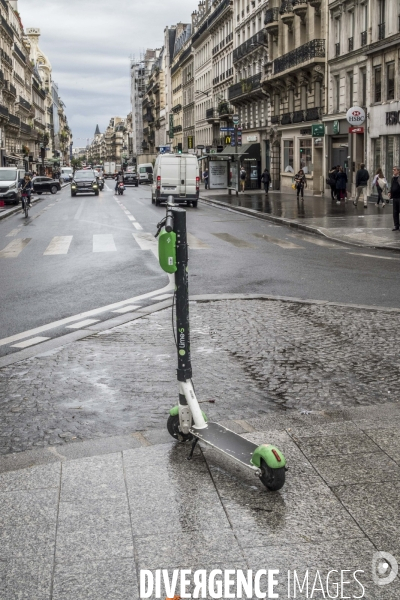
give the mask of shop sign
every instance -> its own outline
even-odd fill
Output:
[[[315,137],[323,137],[325,134],[325,128],[324,124],[313,124],[312,127],[312,136]]]
[[[240,115],[234,114],[232,117],[233,124],[235,125],[239,124],[240,117],[238,116]]]
[[[188,136],[187,141],[188,145],[188,149],[193,149],[194,145],[194,137],[192,136]]]
[[[365,120],[365,111],[360,107],[356,106],[349,109],[346,114],[346,118],[349,124],[353,126],[359,126],[363,124]]]
[[[364,127],[349,127],[349,133],[364,133]]]
[[[258,140],[258,139],[257,135],[250,135],[248,136],[247,137],[247,142],[257,142]]]
[[[339,120],[334,120],[333,123],[333,135],[336,135],[340,133],[340,125]]]
[[[319,137],[320,138],[314,138],[314,147],[323,147],[323,138]]]
[[[400,123],[400,111],[389,111],[391,112],[386,112],[386,125],[396,125]]]

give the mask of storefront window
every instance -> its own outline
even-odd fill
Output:
[[[381,155],[381,139],[376,139],[374,145],[374,173],[376,173],[379,168],[382,168]]]
[[[312,173],[313,168],[312,161],[312,139],[305,139],[300,141],[300,167],[305,172],[303,173],[308,174]]]
[[[394,136],[387,136],[386,139],[386,176],[389,180],[392,176],[392,174],[394,162]]]
[[[374,101],[376,102],[380,102],[382,101],[381,88],[381,67],[377,67],[374,72],[375,78],[375,88]]]
[[[285,172],[294,172],[294,166],[293,145],[293,141],[291,140],[284,140],[284,163],[283,167]]]
[[[392,63],[387,64],[387,100],[393,100],[395,96],[395,66],[394,62]]]

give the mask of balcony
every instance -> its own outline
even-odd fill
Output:
[[[278,23],[279,12],[279,8],[273,8],[267,9],[265,15],[264,24],[266,28],[267,33],[275,37],[278,33],[279,26]]]
[[[14,44],[14,51],[22,62],[25,64],[26,62],[26,57],[16,44]]]
[[[281,16],[281,19],[284,24],[288,26],[290,32],[292,29],[294,18],[293,5],[291,0],[284,0],[281,5],[279,12]]]
[[[15,116],[11,114],[9,114],[9,125],[20,128],[20,121],[19,117]]]
[[[362,33],[361,31],[361,47],[367,45],[367,31],[363,31]]]
[[[265,44],[265,38],[264,33],[265,32],[261,31],[256,34],[243,43],[237,48],[233,50],[233,62],[234,64],[244,57],[247,57],[249,53],[256,49],[261,44]]]
[[[206,118],[207,122],[211,124],[219,120],[219,117],[215,108],[210,108],[206,110]]]
[[[325,39],[317,39],[311,41],[288,53],[278,58],[273,61],[273,72],[274,76],[287,70],[292,69],[305,63],[317,59],[325,59]],[[316,62],[322,62],[317,60]]]
[[[5,18],[3,17],[1,17],[1,25],[6,33],[7,33],[12,40],[14,40],[14,33],[12,29],[8,24]]]
[[[16,88],[10,82],[10,81],[5,80],[7,81],[4,81],[3,93],[11,95],[14,99],[16,98],[17,94]]]
[[[4,118],[8,118],[9,117],[9,113],[8,108],[0,104],[0,117]]]
[[[173,132],[176,133],[182,132],[182,125],[178,125],[173,127]]]
[[[264,96],[261,85],[261,73],[260,73],[253,76],[243,80],[233,85],[228,88],[228,99],[231,101],[236,99],[236,103],[240,103],[242,101],[245,103],[252,100],[260,98],[264,98]]]
[[[304,121],[305,119],[305,111],[303,110],[298,110],[300,111],[295,111],[293,114],[293,123],[299,123]]]
[[[281,121],[281,125],[285,125],[293,123],[292,122],[292,113],[289,112],[287,113],[282,114]]]
[[[271,117],[271,124],[279,124],[280,120],[279,119],[279,115],[275,115]]]
[[[32,129],[31,126],[22,122],[21,123],[21,133],[25,133],[25,134],[29,135],[32,133]]]
[[[20,110],[21,108],[24,110],[29,113],[30,113],[32,109],[32,105],[30,103],[20,96],[18,101]]]
[[[378,40],[383,40],[385,37],[385,22],[378,24]]]
[[[305,17],[307,12],[308,6],[308,1],[306,0],[293,0],[293,11],[296,16],[300,17],[301,21],[305,24]]]
[[[229,119],[231,115],[235,112],[233,107],[231,106],[226,102],[221,102],[218,106],[218,113],[219,117],[223,120]]]
[[[180,112],[182,110],[182,106],[179,102],[178,104],[172,107],[172,112],[176,114]]]
[[[348,52],[349,52],[353,51],[354,47],[354,39],[355,38],[352,37],[348,38]]]
[[[5,65],[12,69],[13,67],[13,65],[11,57],[10,57],[2,48],[0,52],[2,60],[7,64]]]
[[[340,43],[335,43],[335,57],[341,56],[340,55]]]
[[[315,121],[320,119],[321,118],[322,110],[320,107],[313,107],[315,108],[310,108],[306,110],[306,116],[305,120],[308,121]]]

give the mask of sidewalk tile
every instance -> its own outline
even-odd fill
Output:
[[[20,526],[25,525],[35,526],[41,523],[55,523],[57,514],[58,490],[54,489],[42,489],[38,490],[21,490],[10,492],[0,493],[0,527],[5,525],[9,526],[14,525]]]
[[[49,557],[54,556],[54,552],[56,537],[56,524],[54,519],[54,523],[47,523],[39,522],[31,525],[26,523],[19,525],[18,524],[6,525],[0,528],[0,560],[4,560],[12,557],[25,558]]]
[[[357,433],[350,432],[345,434],[329,436],[320,436],[302,437],[296,436],[294,439],[304,454],[311,460],[315,457],[319,456],[340,455],[344,455],[366,453],[379,452],[379,447],[367,436],[361,432]]]
[[[400,464],[400,443],[399,428],[394,428],[380,429],[376,429],[368,430],[363,431],[388,455],[395,461]]]
[[[75,460],[64,463],[62,473],[61,502],[71,502],[84,498],[97,499],[103,499],[107,497],[113,498],[119,495],[125,496],[125,486],[121,453],[112,454]]]
[[[329,486],[348,485],[359,483],[368,482],[372,484],[379,482],[384,482],[393,479],[400,480],[400,467],[383,452],[378,450],[370,454],[352,454],[351,457],[345,456],[315,457],[312,461],[313,466]]]
[[[4,600],[50,600],[51,586],[51,581],[53,569],[53,557],[50,558],[30,560],[25,558],[19,559],[12,559],[0,564],[0,597]]]
[[[139,595],[134,561],[129,558],[111,558],[103,561],[95,560],[81,560],[77,562],[65,561],[57,562],[54,579],[52,600],[137,600]]]
[[[28,490],[50,488],[58,488],[60,484],[61,467],[60,463],[54,463],[54,464],[42,466],[36,466],[6,473],[0,474],[0,490],[3,492],[9,492],[19,490]]]

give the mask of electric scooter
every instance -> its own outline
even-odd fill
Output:
[[[172,195],[168,200],[165,218],[157,226],[157,231],[160,267],[166,272],[175,276],[176,332],[175,341],[177,349],[178,362],[177,377],[179,384],[179,403],[170,410],[167,427],[171,436],[180,442],[192,441],[192,447],[188,460],[192,458],[194,450],[199,440],[254,471],[264,485],[271,491],[277,491],[283,487],[287,468],[285,456],[274,444],[263,444],[258,446],[216,422],[211,422],[200,408],[192,382],[192,371],[190,351],[188,271],[188,253],[186,219],[186,211],[174,205]]]

